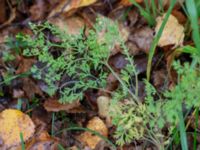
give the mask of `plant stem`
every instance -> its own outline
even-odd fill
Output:
[[[111,71],[111,72],[120,83],[124,88],[126,88],[129,93],[137,103],[140,103],[138,97],[131,92],[130,90],[120,78],[114,71],[107,62],[103,64]]]

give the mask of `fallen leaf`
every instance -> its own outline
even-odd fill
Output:
[[[136,30],[135,31],[132,35],[129,36],[129,40],[135,43],[139,49],[146,53],[149,53],[149,51],[151,44],[153,40],[153,30],[151,28],[147,27],[143,27],[141,28],[140,28]]]
[[[121,0],[119,3],[119,5],[128,6],[130,6],[134,4],[130,1],[132,0]],[[135,0],[135,2],[139,3],[143,2],[143,0]]]
[[[26,141],[33,136],[33,135],[35,131],[35,126],[29,116],[18,110],[14,109],[7,109],[0,113],[0,125],[1,123],[0,130],[0,139],[1,139],[3,143],[0,147],[0,149],[6,148],[4,149],[6,149],[19,145],[21,141],[20,138],[20,133],[22,133],[24,141]]]
[[[61,111],[65,111],[69,113],[79,113],[84,111],[84,110],[81,106],[81,105],[79,101],[75,101],[71,103],[67,104],[62,104],[57,101],[59,100],[49,99],[44,102],[44,107],[47,111],[56,112]]]
[[[60,17],[52,18],[50,18],[49,21],[51,23],[59,28],[60,30],[65,31],[70,34],[79,34],[82,27],[83,28],[85,26],[85,22],[81,17],[75,16],[70,17],[66,17],[62,15],[58,16]]]
[[[2,0],[1,2],[0,9],[0,24],[5,22],[6,20],[6,0]]]
[[[119,53],[115,55],[111,57],[110,56],[109,63],[114,69],[118,70],[122,69],[126,66],[128,62],[126,58],[123,54]]]
[[[109,109],[110,98],[105,96],[101,96],[97,98],[98,112],[99,116],[104,118],[108,117]]]
[[[35,59],[31,58],[29,58],[19,57],[19,61],[18,59],[19,63],[19,65],[17,71],[16,69],[16,74],[19,74],[24,73],[30,70],[30,69],[36,61]]]
[[[33,138],[30,142],[26,144],[26,149],[29,150],[57,150],[58,146],[58,140],[54,138],[53,138],[49,135],[47,131],[44,131],[42,132],[37,136]]]
[[[9,8],[11,9],[11,13],[8,20],[4,22],[4,23],[0,25],[0,29],[3,28],[11,23],[16,17],[16,8]]]
[[[89,121],[87,125],[87,129],[88,128],[97,132],[103,136],[106,137],[108,136],[108,130],[106,126],[102,120],[98,117],[95,117],[90,120]],[[86,131],[85,132],[81,134],[78,138],[80,141],[84,143],[92,149],[94,149],[98,143],[102,140],[99,136],[93,134],[93,133]]]
[[[90,5],[96,2],[98,0],[60,0],[58,5],[51,11],[48,17],[49,18],[54,16],[60,13],[65,13],[73,9],[75,9],[81,7]]]
[[[24,91],[26,96],[31,99],[31,97],[32,99],[34,95],[37,94],[41,96],[43,96],[43,93],[39,87],[31,78],[25,77],[21,79],[22,81],[22,85],[23,83],[22,87],[23,91]]]
[[[172,45],[176,45],[173,47],[175,47],[179,46],[183,44],[184,36],[184,29],[183,25],[179,24],[178,20],[172,15],[170,15],[168,20],[162,33],[162,35],[160,39],[159,38],[158,46],[163,47],[163,46]],[[156,26],[155,30],[156,34],[157,34],[160,28],[164,18],[166,14],[165,13],[162,17],[158,17],[156,20],[157,23]]]
[[[163,89],[166,83],[167,79],[167,71],[163,69],[159,70],[157,70],[153,72],[153,77],[152,75],[153,81],[153,85],[158,89]]]
[[[98,113],[99,116],[103,118],[105,118],[106,123],[107,127],[111,127],[112,126],[112,122],[111,118],[109,114],[110,99],[110,98],[106,96],[99,96],[97,99]]]
[[[46,5],[45,1],[41,0],[36,0],[34,5],[31,6],[29,12],[30,10],[31,17],[30,17],[32,21],[35,21],[44,19],[45,16],[47,12],[46,13],[47,9],[47,3]]]

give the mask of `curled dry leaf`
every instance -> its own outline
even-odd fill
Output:
[[[172,15],[170,15],[168,20],[162,33],[162,35],[158,43],[158,46],[163,47],[163,46],[172,45],[176,45],[173,47],[176,47],[183,44],[184,36],[184,29],[183,25],[179,24],[178,20]],[[155,29],[156,33],[157,34],[160,28],[162,23],[165,16],[165,13],[162,17],[158,17],[156,20],[157,24]]]
[[[139,49],[146,53],[148,53],[152,42],[153,40],[153,30],[151,28],[147,27],[143,27],[139,29],[134,32],[133,35],[130,35],[129,40],[135,43]]]
[[[31,19],[32,21],[36,21],[39,20],[44,19],[47,9],[47,3],[46,5],[45,1],[41,0],[36,0],[34,5],[32,6],[31,6],[30,10],[29,10],[31,15]]]
[[[121,5],[126,6],[130,6],[134,4],[130,1],[132,0],[122,0],[118,3]],[[139,3],[143,2],[143,0],[135,0],[135,2]]]
[[[33,138],[30,142],[26,144],[26,149],[29,150],[57,150],[58,144],[58,140],[54,138],[53,138],[49,135],[47,131],[44,131],[42,132],[37,136]]]
[[[108,117],[109,108],[110,98],[105,96],[101,96],[97,98],[98,112],[98,113],[100,117],[104,117],[104,118]]]
[[[60,13],[65,13],[73,9],[75,9],[81,7],[90,5],[96,2],[98,0],[60,0],[58,5],[51,11],[48,17],[49,17],[49,18],[54,16]]]
[[[106,137],[108,136],[108,130],[106,126],[102,120],[98,117],[95,117],[93,118],[88,122],[87,127],[88,128],[97,132],[103,136]],[[84,143],[92,149],[94,149],[98,143],[102,140],[99,136],[93,134],[93,133],[86,131],[78,137],[79,140]]]
[[[85,21],[80,17],[76,16],[70,17],[66,17],[62,15],[61,16],[54,18],[50,18],[49,21],[51,23],[59,28],[60,30],[65,31],[70,34],[78,34],[80,33],[80,29],[84,27],[85,25]]]
[[[63,104],[59,103],[58,100],[50,99],[48,100],[46,100],[44,104],[44,108],[48,111],[55,112],[61,111],[65,111],[69,113],[77,113],[84,112],[84,110],[81,106],[80,102],[78,101],[74,101],[73,103]]]
[[[7,109],[0,113],[0,139],[1,139],[3,143],[0,147],[0,149],[7,149],[19,145],[21,141],[20,138],[20,133],[22,133],[24,141],[26,141],[33,136],[33,135],[35,131],[35,126],[31,119],[30,120],[29,116],[18,110],[12,109]]]

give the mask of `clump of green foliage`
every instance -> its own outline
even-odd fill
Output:
[[[172,130],[180,121],[180,112],[182,113],[183,106],[188,110],[194,107],[198,107],[200,104],[200,96],[198,92],[200,88],[200,82],[199,69],[200,61],[196,62],[196,67],[192,67],[187,63],[182,66],[179,62],[175,63],[174,67],[178,74],[178,84],[171,90],[165,91],[163,95],[159,95],[154,87],[146,80],[146,97],[144,103],[140,102],[138,95],[138,74],[134,62],[134,58],[129,54],[128,50],[120,36],[117,25],[111,22],[107,19],[102,18],[97,20],[97,24],[94,27],[94,29],[89,30],[89,34],[86,36],[83,28],[78,35],[70,35],[47,23],[40,25],[31,24],[34,36],[26,35],[18,35],[17,40],[24,45],[23,50],[24,57],[36,57],[39,63],[34,65],[31,69],[31,73],[36,79],[44,81],[47,85],[46,92],[50,95],[54,95],[55,93],[59,93],[61,103],[72,102],[77,99],[81,100],[85,91],[90,88],[97,89],[105,87],[108,71],[110,71],[120,83],[117,90],[112,93],[112,101],[110,105],[110,115],[112,118],[113,124],[117,127],[114,136],[117,140],[117,144],[121,145],[121,146],[134,140],[144,139],[150,141],[156,145],[159,149],[163,149],[164,147],[169,141]],[[121,49],[128,62],[128,64],[117,74],[108,63],[110,52],[117,44]],[[50,33],[60,40],[57,42],[53,42],[45,34],[46,32]],[[168,133],[167,134],[162,131],[164,127],[168,129]],[[198,56],[195,60],[199,60]]]
[[[145,81],[146,85],[146,94],[145,103],[138,103],[133,102],[129,96],[121,94],[115,94],[115,102],[110,106],[113,107],[118,107],[114,109],[114,111],[111,107],[111,116],[115,119],[113,119],[113,123],[117,126],[116,132],[117,144],[123,145],[126,143],[130,143],[134,139],[144,139],[149,140],[160,148],[163,149],[169,142],[172,131],[180,121],[180,114],[183,110],[183,106],[187,111],[194,107],[196,108],[200,106],[200,97],[199,93],[200,83],[200,78],[199,74],[200,69],[199,67],[200,63],[198,61],[198,67],[194,68],[188,63],[186,63],[182,66],[179,61],[174,63],[174,68],[177,72],[178,76],[178,83],[173,89],[165,91],[163,95],[159,96],[156,91],[156,90],[149,82]],[[168,134],[161,132],[164,127],[168,129]],[[196,59],[200,60],[199,58]],[[118,101],[123,100],[125,101]]]
[[[118,37],[118,31],[117,26],[113,26],[109,23],[107,19],[98,19],[93,29],[89,30],[89,34],[90,35],[86,36],[83,28],[78,35],[71,35],[58,29],[58,28],[48,23],[42,24],[40,25],[30,24],[33,32],[34,36],[26,35],[17,35],[17,39],[20,43],[24,43],[25,47],[23,51],[23,55],[29,57],[36,57],[38,60],[38,64],[36,64],[31,68],[31,72],[36,79],[43,80],[47,85],[46,92],[50,95],[54,95],[58,91],[60,95],[60,102],[64,103],[82,99],[84,91],[90,88],[97,89],[105,87],[106,83],[107,74],[104,66],[108,59],[111,50],[114,46],[116,42],[116,38],[112,37]],[[54,36],[59,39],[59,42],[53,42],[45,35],[45,31],[50,33]],[[67,80],[60,84],[59,80]]]

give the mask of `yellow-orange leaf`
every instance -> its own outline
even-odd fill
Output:
[[[158,43],[158,46],[163,47],[163,46],[172,45],[176,45],[173,47],[176,47],[180,45],[182,45],[184,38],[184,29],[183,25],[179,24],[178,20],[177,19],[177,18],[172,15],[170,15],[168,20],[162,33],[162,35]],[[155,30],[157,34],[160,28],[162,23],[165,16],[164,14],[162,17],[159,17],[156,19],[157,23]]]
[[[98,117],[95,117],[93,118],[88,122],[87,127],[88,128],[97,132],[102,135],[106,137],[108,136],[108,130],[106,126],[102,120]],[[79,136],[79,140],[84,143],[92,149],[94,149],[98,143],[102,140],[99,136],[92,134],[91,132],[85,131],[84,133]]]
[[[34,134],[35,130],[35,126],[31,119],[30,120],[29,116],[18,110],[14,109],[7,109],[0,113],[0,139],[1,139],[3,143],[0,149],[6,149],[19,145],[21,141],[20,138],[20,132],[23,136],[24,141],[26,141]]]

